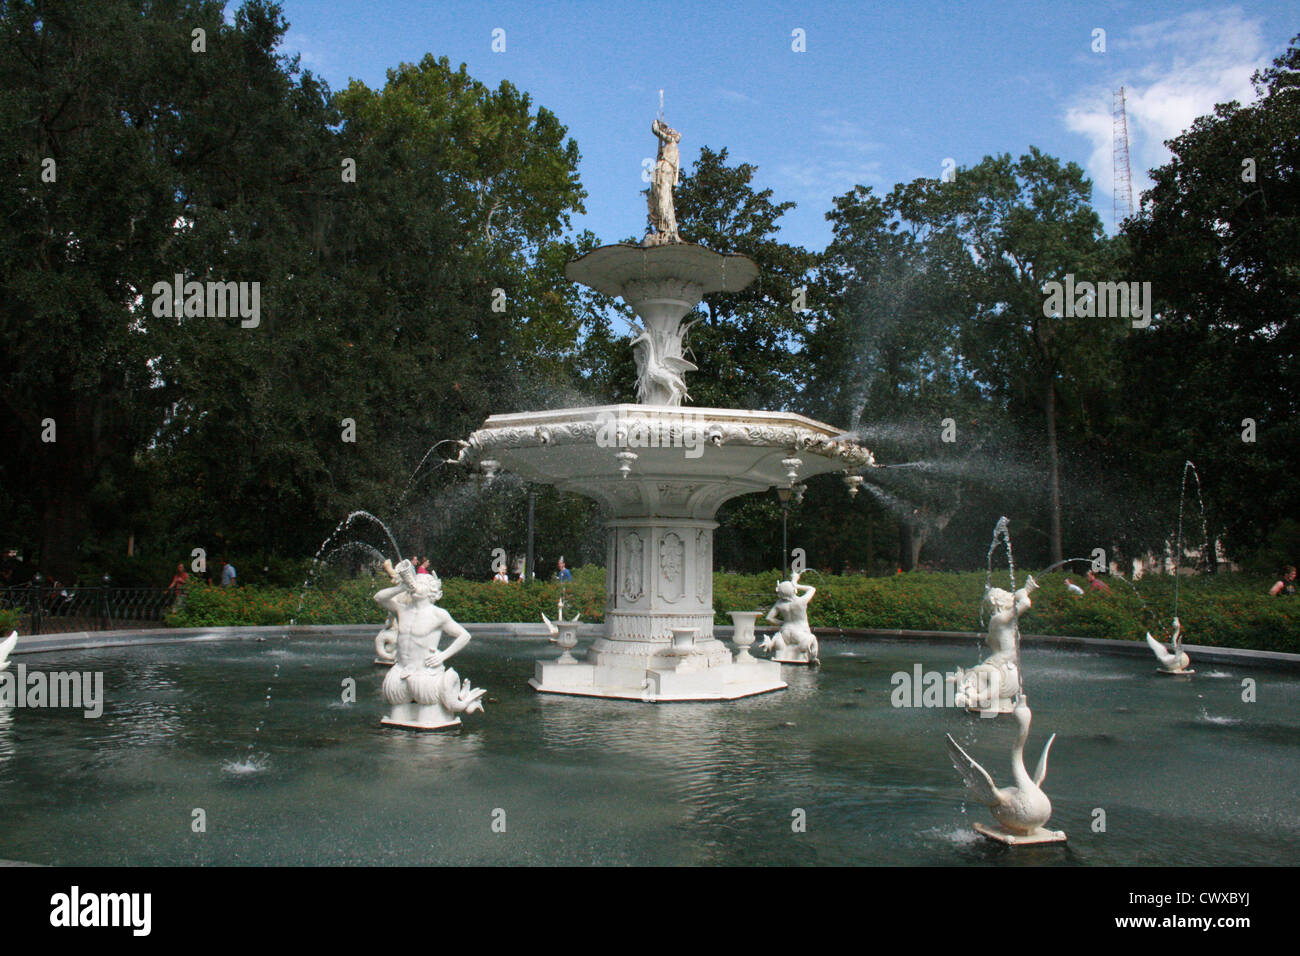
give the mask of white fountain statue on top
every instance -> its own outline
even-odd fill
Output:
[[[797,583],[801,572],[794,571],[789,581],[779,581],[776,587],[777,600],[767,614],[766,619],[769,623],[781,625],[777,633],[764,638],[760,645],[761,649],[773,651],[771,660],[791,664],[819,664],[819,644],[810,627],[808,615],[808,606],[816,592],[814,587]]]
[[[1155,655],[1160,665],[1158,671],[1167,674],[1195,674],[1194,670],[1190,668],[1190,658],[1182,648],[1181,627],[1180,620],[1176,616],[1173,620],[1174,630],[1171,645],[1172,650],[1167,650],[1163,644],[1152,636],[1148,630],[1145,637],[1147,643]]]
[[[637,334],[631,342],[637,367],[637,393],[639,404],[677,406],[689,399],[684,374],[698,370],[684,355],[684,341],[690,329],[699,319],[683,322],[673,308],[661,316],[658,309],[643,317],[644,325],[632,324]],[[648,193],[649,229],[641,244],[646,248],[681,243],[674,207],[673,189],[680,181],[679,133],[663,122],[661,97],[661,114],[652,124],[652,131],[659,140],[658,153]]]
[[[992,605],[986,642],[992,653],[975,667],[969,670],[959,668],[946,679],[954,685],[954,704],[985,716],[1012,713],[1015,706],[1015,698],[1022,690],[1017,639],[1018,617],[1028,611],[1032,604],[1029,594],[1040,586],[1030,574],[1023,587],[1013,594],[1001,588],[988,588],[984,599]]]
[[[682,242],[678,232],[672,189],[680,184],[680,166],[679,143],[682,135],[664,122],[662,114],[662,94],[661,90],[660,115],[652,122],[652,131],[659,141],[658,151],[648,194],[648,215],[650,228],[641,245],[650,246]]]
[[[385,569],[398,583],[376,593],[375,600],[396,618],[396,661],[385,676],[382,691],[392,710],[382,723],[414,729],[433,730],[452,728],[462,724],[458,714],[482,711],[483,688],[474,689],[468,680],[462,682],[455,671],[445,666],[445,662],[464,648],[470,639],[470,633],[435,603],[443,594],[437,574],[417,574],[408,559],[393,568],[386,560]],[[444,633],[454,640],[445,651],[438,648]]]
[[[1047,769],[1048,755],[1056,735],[1051,736],[1044,747],[1032,779],[1027,773],[1024,762],[1024,749],[1029,733],[1032,716],[1025,695],[1020,695],[1013,713],[1020,729],[1012,749],[1012,768],[1014,787],[999,788],[985,769],[970,757],[950,735],[946,735],[946,745],[954,766],[962,776],[973,799],[990,807],[998,826],[997,830],[978,822],[973,827],[981,834],[1009,845],[1060,842],[1067,840],[1064,832],[1044,829],[1052,811],[1051,802],[1041,788]]]

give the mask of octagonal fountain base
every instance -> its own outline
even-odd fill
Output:
[[[785,689],[788,685],[781,678],[781,666],[775,662],[755,659],[741,663],[729,662],[708,667],[703,661],[693,662],[689,658],[680,662],[668,661],[643,668],[549,661],[536,662],[535,676],[528,682],[537,692],[654,702],[712,701],[732,700]]]
[[[874,462],[868,450],[842,440],[839,429],[792,413],[633,405],[619,405],[492,416],[467,442],[462,459],[493,473],[501,469],[600,501],[606,517],[606,586],[605,633],[587,648],[583,662],[539,662],[530,685],[541,692],[645,701],[730,700],[785,689],[780,663],[748,656],[734,661],[730,648],[713,637],[713,539],[717,507],[731,498],[801,481],[814,474],[868,467]]]

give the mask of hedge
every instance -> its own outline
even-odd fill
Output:
[[[834,576],[809,571],[801,581],[818,589],[810,614],[813,627],[967,631],[982,631],[980,608],[986,574],[917,572],[886,577]],[[1271,580],[1249,574],[1185,577],[1179,580],[1179,614],[1187,643],[1300,652],[1300,601],[1266,595]],[[167,624],[178,627],[281,624],[382,624],[385,614],[372,598],[387,580],[361,577],[324,590],[259,587],[220,588],[201,585],[189,589],[184,604],[169,615]],[[1173,615],[1174,578],[1151,575],[1136,584],[1106,576],[1113,593],[1069,594],[1062,573],[1035,576],[1041,585],[1022,623],[1022,632],[1137,640],[1148,630],[1165,638]],[[554,617],[557,599],[563,594],[569,614],[580,613],[584,622],[601,622],[604,608],[604,570],[596,566],[577,569],[573,582],[539,581],[521,585],[446,578],[441,603],[457,620],[469,622],[539,622],[542,612]],[[773,603],[777,572],[755,575],[714,574],[714,602],[717,624],[730,624],[729,610],[767,610]],[[993,586],[1009,585],[1004,568],[993,575]]]

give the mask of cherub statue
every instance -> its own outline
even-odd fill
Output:
[[[777,600],[765,617],[768,622],[774,624],[779,622],[781,626],[778,632],[765,638],[760,645],[762,650],[772,650],[772,660],[794,664],[815,664],[819,662],[819,644],[809,625],[808,606],[816,592],[815,588],[797,583],[801,572],[793,572],[789,581],[780,581],[776,586]]]
[[[643,245],[649,246],[677,242],[681,242],[678,232],[672,190],[680,181],[680,164],[678,144],[682,136],[659,118],[652,123],[652,131],[659,140],[658,154],[652,175],[648,198],[650,230],[643,241]]]
[[[1031,574],[1023,586],[1013,594],[1001,588],[990,588],[984,598],[992,607],[986,643],[992,653],[974,668],[967,670],[960,668],[947,678],[955,687],[954,704],[989,715],[1011,713],[1021,688],[1017,647],[1016,623],[1019,616],[1028,611],[1032,604],[1029,594],[1039,587]]]
[[[383,723],[419,729],[439,729],[458,726],[461,722],[457,714],[481,711],[484,689],[473,689],[468,680],[462,682],[455,671],[446,667],[445,662],[466,647],[471,634],[434,603],[443,596],[440,581],[434,573],[417,575],[410,561],[404,560],[394,569],[385,561],[385,568],[399,583],[376,593],[375,600],[396,618],[396,662],[389,670],[383,682],[383,695],[393,709]],[[452,638],[452,644],[443,651],[438,646],[444,634]]]

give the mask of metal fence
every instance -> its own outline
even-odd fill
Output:
[[[118,629],[162,624],[167,611],[183,599],[183,595],[175,591],[157,588],[132,588],[105,586],[52,588],[48,586],[27,585],[18,587],[0,588],[0,609],[19,612],[18,632],[25,634],[35,634]]]

